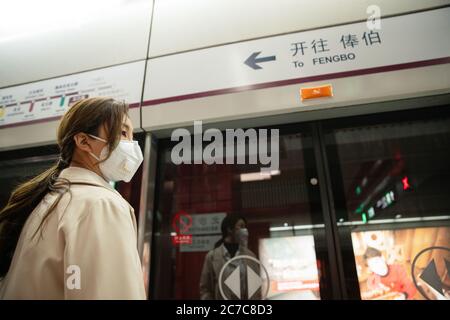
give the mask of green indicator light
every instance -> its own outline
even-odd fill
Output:
[[[362,221],[365,223],[367,223],[367,220],[366,213],[362,213]]]

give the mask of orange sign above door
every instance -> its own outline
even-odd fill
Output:
[[[324,97],[332,97],[333,95],[332,85],[325,85],[323,86],[312,87],[306,88],[301,88],[300,90],[301,100],[303,101],[309,99],[319,98]]]

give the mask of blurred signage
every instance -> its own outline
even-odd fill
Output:
[[[434,300],[450,300],[449,280],[450,262],[450,249],[448,245],[450,241],[450,228],[446,225],[448,221],[442,221],[443,226],[418,228],[360,231],[351,233],[357,273],[360,286],[361,298],[365,300],[398,300],[402,299],[415,300],[429,299]]]
[[[172,221],[172,226],[176,233],[172,235],[172,241],[173,245],[188,244],[192,244],[192,234],[188,234],[189,231],[192,225],[192,218],[189,214],[184,211],[179,211],[181,212],[176,213]]]
[[[412,265],[412,275],[415,286],[424,297],[429,300],[450,300],[450,289],[448,285],[448,280],[450,280],[450,247],[438,246],[433,246],[422,250],[414,257]],[[422,266],[426,264],[425,268],[419,266],[421,258],[422,260]],[[418,279],[419,279],[424,283],[420,284]],[[416,272],[418,273],[418,277],[416,276]],[[424,264],[423,261],[427,261]]]
[[[191,214],[192,222],[191,233],[195,235],[208,234],[221,234],[221,222],[225,217],[227,213],[207,213],[203,214]]]
[[[270,277],[270,286],[267,297],[270,299],[288,299],[311,300],[316,300],[320,299],[319,271],[316,255],[314,237],[311,235],[302,236],[280,237],[261,239],[259,241],[259,255],[261,262],[265,266]]]
[[[190,242],[180,242],[180,252],[206,252],[214,248],[215,243],[222,238],[221,231],[221,225],[222,221],[227,214],[223,212],[217,213],[189,214],[190,219],[189,232],[191,237]]]
[[[184,243],[180,247],[180,252],[207,252],[213,249],[214,249],[214,247],[215,243],[221,239],[221,235],[208,235],[202,236],[195,235],[191,236],[191,242],[189,243]]]
[[[132,63],[60,77],[42,81],[0,89],[0,128],[15,125],[21,125],[38,121],[45,121],[57,119],[67,111],[69,107],[81,99],[98,96],[107,96],[124,100],[134,106],[138,106],[141,96],[141,90],[145,61],[140,61]]]

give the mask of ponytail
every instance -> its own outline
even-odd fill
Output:
[[[216,243],[215,242],[214,249],[219,247],[220,246],[224,243],[224,239],[223,238],[219,239]]]
[[[67,161],[60,158],[59,162],[47,170],[30,180],[18,186],[12,193],[6,205],[0,212],[0,278],[5,276],[9,269],[20,234],[25,223],[33,210],[41,201],[48,192],[56,192],[60,194],[55,202],[49,209],[45,215],[39,227],[40,227],[50,213],[56,206],[62,196],[67,190],[67,183],[58,177],[60,172],[68,165]]]

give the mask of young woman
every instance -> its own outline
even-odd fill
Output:
[[[255,254],[247,248],[248,242],[248,236],[247,223],[244,217],[238,214],[228,214],[223,220],[221,226],[222,238],[215,244],[215,248],[207,253],[205,258],[200,280],[200,298],[203,300],[212,300],[210,299],[220,300],[225,299],[219,289],[220,274],[226,263],[231,259],[238,256],[245,256],[255,258]],[[235,263],[231,262],[229,270],[224,270],[222,278],[226,279],[230,272],[241,264],[247,265],[245,259]],[[258,299],[260,296],[259,291],[258,294],[247,298]],[[244,288],[246,286],[245,281],[240,287]],[[228,291],[225,287],[221,291]]]
[[[142,154],[137,142],[133,140],[133,126],[128,116],[128,104],[108,98],[89,98],[78,102],[65,113],[58,128],[57,141],[60,151],[59,161],[52,167],[14,190],[6,206],[0,212],[0,299],[146,299],[141,265],[137,250],[136,222],[133,209],[109,183],[109,181],[130,181],[142,161]]]

